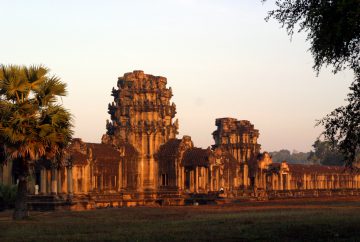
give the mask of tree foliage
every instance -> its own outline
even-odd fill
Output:
[[[344,165],[344,161],[345,159],[341,152],[339,151],[337,146],[333,146],[333,143],[330,141],[323,141],[319,139],[317,139],[314,143],[313,145],[314,151],[311,151],[308,157],[308,161],[315,164],[329,165],[332,166],[342,166]]]
[[[0,211],[10,208],[14,208],[16,195],[17,190],[17,186],[15,185],[8,185],[0,184]]]
[[[323,65],[327,66],[329,65],[334,67],[334,73],[347,67],[359,72],[360,60],[360,0],[335,0],[331,1],[313,0],[276,0],[277,9],[270,11],[267,19],[274,18],[287,30],[288,34],[292,36],[295,30],[307,32],[307,40],[311,45],[310,50],[314,58],[314,69],[318,72]]]
[[[299,164],[307,163],[307,157],[309,156],[309,152],[299,152],[295,151],[291,152],[289,150],[283,149],[282,150],[270,152],[268,153],[271,155],[272,159],[273,162],[280,163],[283,161],[286,161],[290,163],[301,163]]]
[[[305,31],[307,34],[307,40],[311,45],[310,50],[314,58],[314,68],[318,73],[322,66],[333,66],[333,73],[348,68],[354,71],[355,79],[350,88],[350,92],[347,99],[348,105],[336,109],[316,124],[325,126],[324,137],[338,146],[344,156],[346,165],[350,167],[356,158],[356,154],[360,145],[360,120],[359,116],[360,104],[360,0],[354,0],[276,0],[275,3],[277,8],[269,12],[267,20],[274,18],[287,30],[288,34],[292,36],[298,27],[298,32]]]
[[[341,152],[344,156],[347,167],[351,165],[356,159],[357,152],[360,150],[360,72],[350,87],[351,92],[348,95],[347,102],[347,106],[342,106],[336,109],[322,119],[318,123],[325,127],[324,135],[326,139],[330,140],[334,144],[336,144]]]
[[[72,136],[71,114],[61,105],[57,104],[58,98],[66,95],[66,84],[60,81],[58,77],[49,75],[49,70],[42,66],[30,66],[0,65],[0,143],[2,146],[0,153],[5,158],[5,161],[15,161],[17,174],[19,178],[18,195],[15,212],[15,218],[24,218],[26,211],[19,210],[26,210],[26,183],[29,170],[34,167],[36,162],[44,158],[52,161],[55,166],[61,162],[62,152],[70,141]]]

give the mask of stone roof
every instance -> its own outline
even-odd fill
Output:
[[[119,151],[116,150],[112,145],[108,144],[91,143],[87,143],[88,149],[89,147],[92,151],[93,160],[94,159],[100,160],[115,161],[119,161],[120,155]]]
[[[287,163],[290,173],[294,174],[309,174],[313,173],[320,174],[340,174],[345,172],[348,170],[344,167],[340,166],[335,166],[315,165],[299,164],[295,164]],[[281,163],[274,163],[270,165],[275,168],[279,169],[281,165]]]
[[[165,144],[161,145],[157,154],[156,155],[158,159],[163,159],[176,158],[177,154],[178,154],[179,148],[180,145],[182,140],[180,139],[169,139]]]
[[[118,163],[122,157],[130,160],[135,157],[137,157],[137,152],[135,148],[131,144],[123,142],[119,143],[116,147],[110,144],[98,143],[90,143],[84,142],[80,139],[73,139],[73,141],[69,147],[68,150],[71,160],[74,165],[83,165],[87,164],[88,160],[96,160],[98,164],[105,164]]]
[[[87,155],[75,150],[73,151],[71,151],[70,158],[73,165],[83,165],[87,164]]]
[[[184,153],[182,161],[183,166],[204,166],[208,167],[209,165],[209,160],[212,153],[211,152],[209,149],[195,148],[191,148],[187,150]]]

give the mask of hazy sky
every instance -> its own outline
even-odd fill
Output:
[[[75,115],[75,136],[90,142],[100,142],[108,117],[107,104],[112,101],[110,94],[112,87],[116,85],[117,77],[134,70],[144,70],[145,73],[167,77],[174,94],[173,100],[177,106],[177,115],[180,125],[180,137],[185,134],[191,135],[195,145],[205,147],[214,143],[211,134],[215,127],[215,117],[229,117],[250,120],[260,132],[259,142],[264,150],[272,151],[284,148],[307,152],[322,129],[314,127],[315,121],[344,103],[352,77],[351,72],[343,72],[334,76],[329,70],[323,69],[318,78],[312,70],[313,61],[303,34],[294,36],[292,42],[276,21],[264,22],[265,13],[273,7],[273,1],[269,0],[263,5],[260,0],[178,0],[78,1],[34,0],[30,1],[0,0],[1,35],[0,40],[0,64],[44,64],[68,84],[69,95],[62,102]]]

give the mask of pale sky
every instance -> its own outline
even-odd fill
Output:
[[[322,128],[314,128],[315,121],[344,103],[353,75],[349,72],[343,72],[334,76],[329,70],[323,69],[318,78],[312,69],[313,61],[303,34],[295,34],[291,42],[284,29],[275,21],[265,22],[266,12],[273,7],[273,1],[269,0],[263,5],[260,0],[143,0],[111,1],[79,0],[75,1],[37,0],[0,0],[1,35],[0,40],[0,64],[43,64],[68,84],[69,95],[62,102],[75,116],[75,136],[89,142],[99,142],[105,130],[108,103],[112,101],[110,94],[112,87],[116,85],[118,77],[134,70],[142,70],[146,73],[168,77],[168,86],[172,86],[180,125],[179,136],[190,135],[197,146],[206,148],[214,143],[211,134],[215,129],[215,118],[226,117],[250,120],[260,132],[259,142],[264,152],[285,149],[308,152]]]

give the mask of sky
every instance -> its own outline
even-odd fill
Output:
[[[75,1],[37,0],[0,0],[1,37],[0,42],[0,63],[21,65],[42,64],[48,67],[68,85],[68,95],[60,101],[74,114],[75,136],[89,142],[99,142],[105,130],[108,103],[112,101],[111,88],[116,85],[118,77],[134,70],[142,70],[146,73],[166,77],[174,95],[172,101],[176,103],[179,122],[179,137],[190,135],[196,146],[206,148],[214,143],[211,134],[215,129],[215,118],[228,117],[251,121],[260,132],[259,142],[264,152],[285,149],[300,151],[309,151],[311,146],[322,131],[322,127],[315,127],[316,121],[337,107],[343,105],[353,76],[349,71],[333,75],[330,69],[323,68],[318,77],[312,69],[313,61],[305,34],[295,34],[291,39],[276,21],[264,21],[268,11],[274,8],[274,1],[269,0],[264,4],[259,0],[151,0],[79,0]]]

